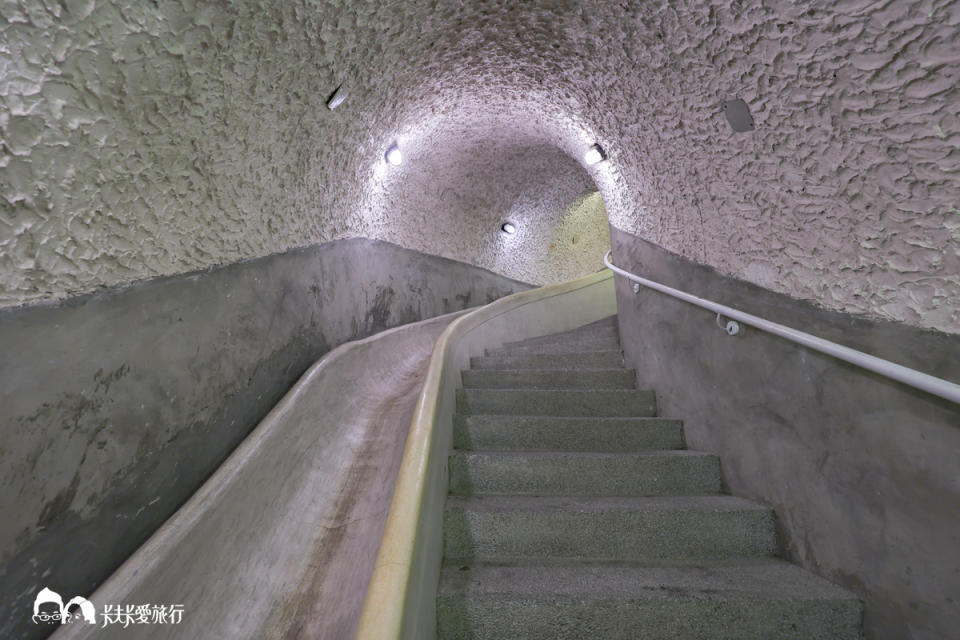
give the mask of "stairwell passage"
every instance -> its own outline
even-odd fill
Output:
[[[471,369],[463,371],[454,420],[454,450],[449,459],[449,495],[444,516],[444,559],[437,599],[437,637],[443,640],[464,639],[751,639],[861,639],[862,604],[851,594],[779,558],[771,509],[724,493],[719,459],[715,455],[685,449],[681,421],[656,416],[655,392],[634,390],[635,372],[623,368],[615,316],[569,332],[509,344],[471,360]]]

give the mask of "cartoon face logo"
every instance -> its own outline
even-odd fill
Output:
[[[92,603],[84,597],[74,597],[65,606],[60,595],[45,587],[38,594],[34,603],[32,621],[38,624],[64,624],[72,620],[76,621],[82,618],[87,623],[96,624],[96,611]]]
[[[65,606],[63,612],[63,623],[83,620],[88,623],[92,624],[96,624],[96,611],[92,603],[85,598],[77,596],[71,599]]]
[[[44,623],[51,624],[62,623],[62,618],[64,605],[60,595],[47,588],[43,588],[38,594],[34,603],[34,613],[32,619],[34,623]]]

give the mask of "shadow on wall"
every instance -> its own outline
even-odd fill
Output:
[[[312,363],[336,345],[392,327],[481,304],[530,287],[476,267],[372,240],[342,240],[194,274],[164,278],[53,304],[0,311],[0,407],[0,504],[7,505],[0,529],[0,637],[38,638],[45,631],[29,622],[35,592],[46,585],[60,593],[89,594],[193,493]]]
[[[715,452],[722,456],[725,480],[733,493],[763,502],[775,508],[787,555],[793,561],[858,594],[865,602],[866,637],[878,640],[954,638],[960,613],[960,512],[960,406],[749,327],[734,339],[716,326],[713,313],[645,288],[635,295],[628,280],[616,278],[621,340],[627,362],[638,370],[638,387],[656,388],[662,415],[683,419],[689,448]],[[721,275],[615,228],[612,232],[614,262],[621,268],[680,289],[949,380],[960,380],[960,336],[860,318],[827,310]]]

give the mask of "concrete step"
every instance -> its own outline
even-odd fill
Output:
[[[486,356],[470,358],[471,369],[599,369],[622,368],[623,364],[622,353],[618,350],[579,353],[557,354],[530,354]]]
[[[636,381],[636,371],[632,369],[613,368],[609,369],[585,370],[538,370],[534,369],[520,370],[483,369],[462,371],[463,388],[498,388],[515,389],[530,388],[553,389],[570,389],[574,388],[591,389],[614,388],[633,389]]]
[[[728,562],[709,561],[668,565],[576,563],[528,564],[447,564],[442,570],[437,601],[437,636],[439,640],[523,638],[527,640],[567,640],[589,638],[608,640],[669,640],[682,639],[719,640],[861,640],[862,604],[854,595],[788,563],[774,559],[757,558]]]
[[[716,455],[692,451],[665,451],[661,452],[629,453],[502,452],[454,452],[449,459],[449,486],[452,495],[604,496],[651,496],[720,494],[722,488],[719,459]]]
[[[557,354],[587,352],[593,351],[620,350],[619,336],[613,335],[608,337],[594,338],[542,343],[529,345],[506,346],[494,349],[485,350],[485,356],[517,354]]]
[[[510,389],[457,389],[456,394],[456,412],[464,414],[537,415],[570,416],[649,417],[656,415],[655,392],[646,390],[578,390]]]
[[[449,496],[444,515],[444,557],[450,559],[508,560],[521,559],[560,559],[635,561],[662,559],[695,559],[774,555],[777,551],[773,513],[769,508],[731,496],[617,497],[465,497]]]
[[[618,452],[679,449],[684,447],[681,421],[663,418],[622,418],[482,415],[470,416],[455,415],[453,422],[453,447],[464,450],[524,450]]]

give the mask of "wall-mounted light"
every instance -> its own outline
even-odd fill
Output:
[[[746,132],[754,130],[755,127],[753,118],[748,105],[744,100],[738,98],[726,101],[723,106],[724,113],[732,129],[736,132]]]
[[[584,159],[587,165],[594,165],[606,159],[606,155],[602,147],[598,144],[594,144],[589,148],[585,154]]]
[[[398,146],[395,142],[387,151],[385,157],[388,163],[394,166],[399,166],[403,160],[403,156]]]
[[[346,100],[347,94],[342,88],[340,84],[329,97],[326,104],[329,110],[334,110]]]
[[[516,233],[516,228],[511,222],[506,222],[502,224],[501,229],[504,233],[512,235]]]

